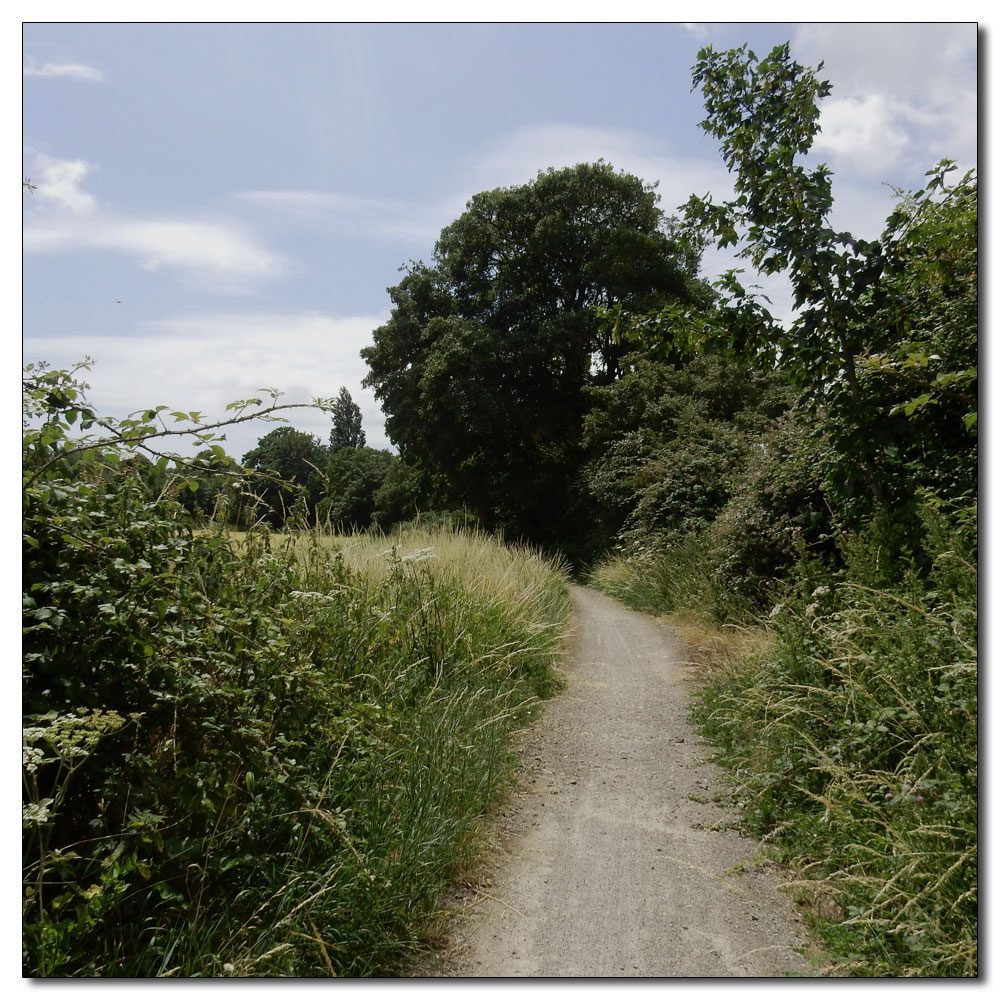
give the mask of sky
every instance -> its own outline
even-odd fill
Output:
[[[693,194],[726,198],[732,189],[716,143],[698,127],[704,108],[689,79],[699,48],[749,45],[759,55],[788,40],[794,57],[832,81],[814,153],[834,170],[835,225],[874,238],[893,207],[893,188],[918,189],[925,172],[944,156],[969,169],[977,163],[977,31],[975,23],[454,23],[148,23],[27,22],[22,33],[22,173],[37,187],[23,194],[22,359],[64,367],[91,356],[90,400],[101,412],[118,417],[159,404],[222,418],[227,403],[273,386],[287,403],[334,396],[345,385],[362,409],[368,445],[388,448],[380,406],[361,382],[367,372],[359,353],[392,308],[387,292],[410,260],[430,261],[436,237],[478,191],[530,182],[543,169],[602,159],[655,184],[668,215]],[[260,423],[230,430],[225,446],[238,459],[273,427]],[[293,410],[289,423],[327,440],[331,418],[314,410]],[[766,286],[778,315],[789,315],[789,300],[780,282]],[[708,252],[703,267],[710,278],[733,263],[718,252]]]

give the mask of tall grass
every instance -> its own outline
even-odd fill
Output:
[[[736,658],[726,655],[725,633],[702,623],[700,632],[712,631],[721,648],[706,666],[708,677],[692,703],[692,714],[732,775],[733,797],[744,809],[747,829],[769,841],[799,875],[793,884],[826,947],[831,971],[860,976],[964,977],[977,975],[978,904],[977,623],[977,575],[967,530],[952,530],[930,514],[922,554],[931,566],[893,571],[878,525],[845,543],[846,569],[838,575],[815,565],[802,565],[796,585],[762,625],[756,651]],[[597,583],[648,610],[678,612],[679,605],[655,600],[665,590],[655,574],[635,581],[636,562],[617,562],[596,575]],[[672,567],[664,560],[657,569],[665,577]],[[737,642],[748,645],[742,630],[733,630]]]
[[[777,651],[707,687],[694,713],[736,778],[735,795],[745,804],[750,825],[779,844],[805,877],[798,884],[843,972],[879,976],[971,976],[977,971],[977,808],[975,623],[967,604],[906,598],[846,585],[805,606],[779,611]]]
[[[39,713],[26,735],[25,973],[52,976],[365,976],[398,974],[421,948],[441,892],[476,854],[486,812],[504,793],[513,765],[511,735],[558,684],[556,666],[569,614],[568,578],[561,567],[527,550],[511,550],[484,536],[450,532],[407,534],[387,539],[334,538],[311,532],[281,538],[256,532],[238,539],[195,537],[184,571],[198,574],[197,606],[174,608],[185,620],[185,643],[149,651],[168,666],[154,676],[160,689],[127,721],[91,739],[82,758],[61,758],[56,728],[76,713]],[[53,804],[51,788],[62,780],[78,814],[71,820]]]
[[[689,613],[710,621],[718,601],[718,590],[712,575],[707,546],[703,536],[691,535],[666,550],[651,548],[634,551],[628,555],[610,555],[591,569],[587,580],[591,585],[637,610],[653,614]]]

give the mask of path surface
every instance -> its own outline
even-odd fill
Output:
[[[502,823],[501,845],[477,884],[453,901],[462,912],[452,919],[443,975],[473,977],[756,977],[811,972],[795,949],[805,941],[789,900],[777,892],[778,872],[753,863],[757,845],[725,827],[735,814],[712,799],[722,774],[703,760],[706,751],[685,715],[691,684],[686,680],[682,648],[667,628],[590,589],[574,588],[576,627],[566,665],[567,689],[549,703],[524,745],[528,767]]]

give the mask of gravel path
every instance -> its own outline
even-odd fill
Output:
[[[778,892],[779,872],[754,862],[757,845],[726,827],[734,812],[712,799],[722,774],[703,760],[706,751],[685,715],[689,691],[681,646],[666,627],[592,590],[576,587],[576,629],[565,666],[568,688],[550,702],[523,744],[527,768],[501,823],[498,849],[476,883],[458,891],[439,975],[468,977],[762,977],[812,973],[796,949],[805,941],[789,900]]]

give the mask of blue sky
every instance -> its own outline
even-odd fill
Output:
[[[295,403],[348,388],[362,408],[369,445],[386,446],[381,412],[361,383],[366,371],[357,353],[389,314],[387,287],[398,282],[400,264],[430,257],[436,236],[478,191],[530,181],[540,170],[601,158],[658,185],[662,206],[670,212],[693,193],[726,197],[730,186],[715,143],[700,131],[701,101],[690,89],[690,69],[702,44],[723,48],[748,42],[759,54],[788,39],[799,62],[823,62],[834,93],[826,102],[815,154],[834,169],[837,225],[874,236],[892,207],[890,185],[915,189],[927,169],[945,155],[971,168],[977,156],[977,38],[975,24],[355,23],[27,23],[23,26],[23,172],[38,188],[23,198],[23,356],[63,366],[92,355],[91,402],[114,416],[161,403],[221,416],[227,402],[273,385]],[[270,427],[262,425],[229,433],[228,449],[239,458]],[[294,410],[292,425],[327,438],[329,417]],[[704,268],[714,274],[730,263],[710,252]],[[770,285],[778,312],[788,311],[783,289]]]

